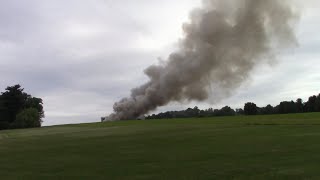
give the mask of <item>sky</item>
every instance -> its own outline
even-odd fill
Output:
[[[26,92],[44,100],[45,116],[43,126],[100,121],[100,117],[105,116],[112,112],[113,103],[129,95],[131,89],[144,83],[147,79],[143,72],[146,67],[158,63],[159,59],[166,59],[168,55],[176,49],[178,40],[183,38],[182,24],[188,21],[189,13],[195,8],[201,6],[201,0],[138,0],[134,1],[130,0],[30,0],[26,1],[14,0],[1,0],[0,15],[0,89],[2,93],[7,86],[18,84],[22,85]],[[296,29],[299,45],[294,49],[284,52],[278,56],[277,61],[270,64],[264,64],[255,68],[250,77],[240,88],[235,90],[232,96],[218,103],[214,103],[214,96],[204,102],[186,102],[180,103],[174,102],[164,107],[160,107],[156,112],[171,110],[180,110],[190,107],[197,106],[201,108],[220,108],[226,105],[236,108],[243,107],[244,103],[251,101],[260,106],[264,106],[268,104],[277,105],[280,101],[294,100],[300,97],[305,100],[311,95],[320,94],[320,37],[318,33],[320,29],[320,2],[316,0],[309,0],[305,2],[298,0],[292,0],[300,10],[301,17]]]

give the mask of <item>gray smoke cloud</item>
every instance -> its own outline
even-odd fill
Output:
[[[185,36],[180,41],[178,50],[170,55],[167,60],[159,63],[159,65],[153,65],[147,68],[144,72],[149,78],[148,82],[139,87],[132,89],[130,97],[122,99],[114,104],[114,113],[106,118],[110,120],[125,120],[134,119],[170,102],[175,101],[190,100],[203,101],[209,98],[209,95],[216,99],[216,101],[228,96],[246,80],[251,72],[257,64],[274,60],[276,55],[281,51],[294,46],[297,44],[293,27],[298,15],[288,1],[283,0],[204,0],[203,7],[193,11],[190,16],[190,22],[183,25]]]

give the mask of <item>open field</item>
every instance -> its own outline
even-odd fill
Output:
[[[134,121],[58,126],[38,129],[0,131],[0,179],[116,179],[255,179],[320,179],[320,112],[312,114],[298,114],[286,115],[225,117],[219,118]]]

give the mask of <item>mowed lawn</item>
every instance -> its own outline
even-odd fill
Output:
[[[256,180],[261,179],[320,179],[320,113],[305,114],[225,117],[217,118],[132,121],[73,125],[50,127],[36,129],[0,131],[0,179],[93,179],[103,179],[110,180],[125,179],[129,180],[142,179],[248,179]]]

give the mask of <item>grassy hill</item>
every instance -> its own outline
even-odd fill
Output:
[[[272,115],[268,116],[254,116],[250,117],[244,116],[201,119],[184,119],[118,122],[89,124],[71,125],[22,130],[0,131],[0,179],[116,179],[247,179],[320,179],[319,165],[320,161],[320,114],[315,112],[310,114]]]

